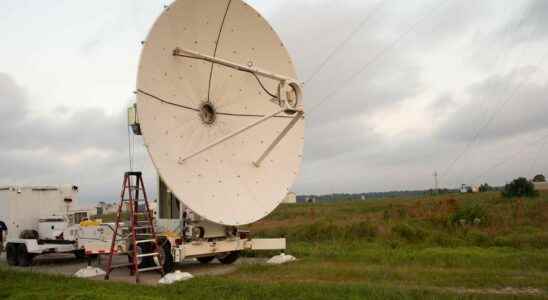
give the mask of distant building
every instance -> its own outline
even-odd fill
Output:
[[[317,198],[315,197],[308,197],[305,199],[305,203],[315,203],[317,202]]]
[[[155,218],[157,216],[158,210],[158,200],[148,201],[148,207],[151,212],[153,217]],[[138,208],[139,211],[143,211],[146,210],[145,204],[140,204]]]
[[[283,200],[282,203],[297,203],[297,195],[295,193],[291,192],[289,192]]]
[[[116,204],[101,202],[96,206],[96,216],[98,216],[100,217],[104,215],[113,214],[117,212],[118,207]]]
[[[535,176],[532,180],[532,182],[546,182],[546,179],[544,175],[543,174],[539,174]]]
[[[533,182],[535,189],[541,191],[548,191],[548,182]]]
[[[97,215],[97,208],[95,207],[83,206],[79,206],[77,209],[78,212],[86,212],[88,217],[95,216]]]
[[[462,183],[460,190],[461,193],[475,193],[479,192],[479,187],[477,186],[471,186],[463,184]]]

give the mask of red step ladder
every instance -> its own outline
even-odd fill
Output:
[[[121,194],[121,198],[117,212],[116,222],[107,265],[105,280],[109,280],[112,270],[118,268],[129,267],[131,275],[135,275],[136,282],[140,283],[140,272],[157,271],[164,275],[161,250],[155,231],[152,214],[150,210],[141,172],[126,172],[124,178],[123,186]],[[121,239],[128,244],[127,252],[122,254],[128,256],[128,263],[116,265],[113,265],[113,256],[118,255],[118,251],[116,251],[116,241]],[[126,210],[128,219],[124,221],[122,219]],[[125,234],[123,228],[127,229]]]

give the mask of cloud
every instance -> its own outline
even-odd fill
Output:
[[[541,0],[531,0],[521,11],[508,25],[518,28],[512,34],[512,42],[516,43],[531,42],[539,42],[539,40],[544,39],[548,36],[548,2]]]
[[[548,92],[548,82],[535,82],[532,77],[541,71],[539,67],[531,66],[517,69],[507,74],[490,76],[484,80],[469,87],[466,95],[467,101],[451,114],[437,130],[437,136],[442,139],[453,141],[468,142],[474,139],[479,130],[479,141],[486,142],[499,139],[505,139],[540,130],[545,128],[548,111],[545,96]]]
[[[371,13],[370,18],[341,51],[335,55],[305,88],[307,116],[305,154],[301,175],[294,187],[298,193],[356,192],[433,187],[433,171],[443,172],[462,151],[493,112],[500,110],[488,128],[482,131],[479,140],[448,174],[439,177],[441,182],[451,187],[477,180],[500,184],[516,176],[530,176],[531,163],[538,152],[538,137],[545,133],[545,117],[548,111],[545,99],[547,92],[546,65],[537,61],[547,46],[548,7],[545,0],[506,1],[490,0],[473,2],[428,0],[392,1],[344,1],[340,0],[264,1],[252,0],[251,4],[258,7],[281,36],[292,56],[301,80],[306,80],[331,51]],[[89,201],[116,200],[122,173],[128,168],[127,135],[122,103],[133,86],[138,58],[138,42],[145,38],[149,27],[164,3],[150,1],[127,4],[128,8],[111,11],[98,21],[85,24],[74,22],[74,11],[81,11],[81,4],[63,5],[55,9],[55,22],[46,22],[49,18],[38,8],[12,10],[12,22],[0,28],[16,28],[22,19],[40,19],[47,27],[43,29],[29,23],[22,35],[14,36],[0,62],[8,74],[0,74],[0,181],[7,183],[76,183],[81,185],[82,197]],[[154,186],[154,172],[142,143],[137,140],[137,169],[144,169],[150,185]],[[100,1],[84,13],[95,15],[112,2]],[[548,160],[541,157],[533,168],[535,173],[548,168]],[[66,31],[59,31],[67,24],[77,24]],[[53,82],[47,75],[57,67]],[[509,98],[515,86],[520,86],[515,95]],[[360,71],[360,75],[349,81],[350,76]],[[51,55],[36,56],[32,53],[47,53]],[[508,163],[496,166],[507,158]]]
[[[115,200],[123,173],[128,169],[127,136],[124,113],[106,114],[102,109],[86,108],[71,112],[62,107],[55,109],[52,114],[38,114],[32,111],[24,88],[18,85],[8,74],[0,73],[0,102],[2,106],[0,113],[0,164],[0,182],[7,184],[34,184],[38,185],[55,184],[74,184],[81,185],[82,197],[85,201]],[[138,164],[145,166],[150,170],[144,150],[137,151]],[[149,176],[149,182],[153,182],[154,177],[152,172]]]

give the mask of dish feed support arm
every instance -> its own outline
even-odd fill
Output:
[[[236,131],[217,140],[197,151],[183,158],[179,158],[178,163],[183,164],[187,160],[196,156],[246,131],[276,116],[285,110],[279,110],[256,121]],[[290,122],[274,140],[268,148],[264,152],[257,161],[253,162],[253,165],[259,168],[264,160],[295,125],[298,121],[303,116],[303,112],[299,110]]]
[[[185,157],[178,160],[179,164],[183,163],[187,160],[196,156],[208,150],[213,147],[218,145],[224,142],[229,139],[234,137],[272,118],[283,112],[285,110],[279,110],[269,115],[265,116],[258,120],[250,124],[245,126],[240,129],[217,140],[213,142],[201,149]]]
[[[259,167],[264,160],[279,143],[294,126],[303,115],[303,111],[299,111],[290,122],[284,129],[274,140],[271,144],[260,157],[257,161],[253,162],[254,166]]]
[[[177,56],[202,60],[217,64],[240,71],[250,73],[267,78],[279,81],[277,93],[277,97],[279,101],[279,105],[286,110],[291,110],[295,111],[299,110],[298,107],[302,98],[302,89],[300,84],[295,79],[249,66],[243,65],[220,58],[211,56],[187,49],[178,47],[173,50],[173,56]]]
[[[204,152],[211,148],[216,146],[262,123],[267,120],[272,118],[283,112],[295,115],[290,122],[274,140],[258,159],[252,163],[256,167],[260,167],[262,163],[272,151],[303,116],[305,112],[299,107],[302,96],[302,90],[300,84],[294,79],[285,76],[233,62],[194,51],[177,47],[173,51],[173,56],[177,56],[202,60],[217,64],[240,71],[275,80],[279,82],[277,93],[278,104],[282,109],[266,116],[244,127],[215,141],[201,149],[185,157],[179,158],[179,164]]]

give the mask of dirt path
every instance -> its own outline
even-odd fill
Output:
[[[457,287],[445,288],[440,288],[434,287],[430,290],[445,292],[448,292],[458,294],[474,294],[495,295],[499,295],[532,296],[539,296],[544,295],[544,291],[540,289],[536,288],[529,287],[521,288],[510,287],[500,288],[461,288]]]
[[[79,270],[86,267],[88,263],[86,260],[76,260],[72,254],[51,254],[42,256],[36,257],[34,263],[31,267],[24,268],[16,267],[9,267],[14,269],[42,273],[71,276]],[[220,276],[232,273],[237,270],[239,265],[245,264],[264,263],[266,259],[246,258],[240,258],[234,265],[226,265],[216,262],[204,265],[194,260],[190,260],[182,264],[176,265],[176,269],[184,272],[188,272],[195,276]],[[135,283],[135,278],[129,275],[129,269],[115,269],[111,275],[111,280],[118,282]],[[161,277],[159,273],[153,272],[147,272],[140,275],[141,283],[149,285],[156,285]],[[106,256],[99,261],[93,263],[92,266],[102,268],[104,271],[106,263]],[[127,258],[121,256],[115,258],[114,264],[127,262]],[[0,257],[0,266],[7,267],[4,253]],[[104,280],[102,276],[91,278],[93,280]]]

